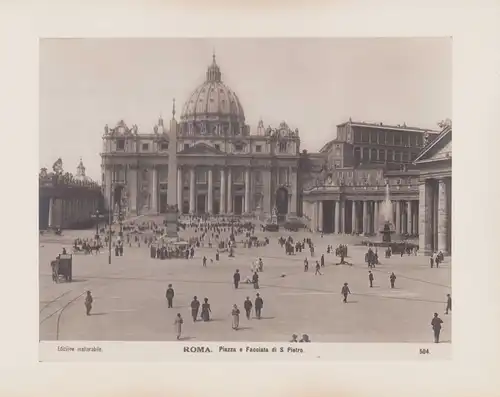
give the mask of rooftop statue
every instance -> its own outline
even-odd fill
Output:
[[[107,123],[104,128],[105,135],[108,135],[109,133],[109,128]]]
[[[62,174],[63,170],[63,163],[61,158],[58,158],[54,164],[53,164],[52,168],[55,174],[59,175]]]

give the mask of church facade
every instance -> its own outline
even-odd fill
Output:
[[[129,127],[121,120],[113,129],[106,126],[103,138],[102,167],[103,190],[105,197],[112,197],[114,188],[122,189],[122,210],[131,215],[166,213],[167,207],[169,135],[177,134],[177,202],[181,214],[226,214],[245,215],[270,214],[274,207],[283,218],[297,215],[301,209],[299,177],[300,147],[299,130],[290,128],[284,121],[278,127],[265,126],[261,119],[254,131],[246,122],[243,106],[236,93],[223,83],[222,74],[214,56],[212,63],[208,68],[205,81],[194,90],[182,106],[179,122],[175,118],[175,102],[172,119],[167,127],[161,117],[150,133],[140,133],[136,125]]]

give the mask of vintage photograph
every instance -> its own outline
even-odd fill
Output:
[[[452,38],[327,38],[151,39],[40,39],[39,236],[39,341],[164,341],[197,342],[452,343],[452,296],[451,284],[452,242]]]

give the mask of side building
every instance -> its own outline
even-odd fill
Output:
[[[313,172],[303,187],[303,201],[304,215],[308,218],[312,229],[326,233],[370,234],[377,234],[382,226],[381,204],[388,193],[393,205],[392,215],[389,220],[398,234],[406,234],[416,236],[419,232],[418,212],[419,208],[419,171],[413,163],[417,158],[422,149],[437,137],[440,132],[399,125],[374,124],[349,121],[337,126],[337,136],[320,150],[320,155],[311,155],[313,166],[317,171],[319,160],[323,162],[320,172]]]
[[[64,173],[62,160],[58,159],[53,166],[53,172],[48,172],[46,168],[41,169],[39,175],[39,230],[56,229],[75,229],[88,227],[96,222],[93,217],[98,209],[102,208],[102,196],[101,187],[95,182],[85,175],[85,168],[81,159],[77,169],[76,176],[68,172]]]
[[[256,129],[252,130],[246,122],[243,107],[236,93],[223,83],[221,71],[214,58],[206,73],[204,81],[195,88],[182,106],[179,123],[175,118],[175,102],[173,111],[174,116],[167,127],[161,117],[150,133],[139,133],[136,124],[130,128],[121,120],[114,129],[106,126],[103,138],[102,165],[102,177],[105,196],[110,197],[115,189],[122,189],[122,211],[130,215],[166,213],[167,208],[169,135],[176,134],[177,143],[177,201],[182,214],[214,214],[247,215],[270,214],[275,207],[282,218],[300,213],[299,184],[300,140],[298,130],[291,129],[284,121],[277,127],[265,127],[263,120],[259,121]]]

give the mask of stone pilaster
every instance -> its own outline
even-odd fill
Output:
[[[363,201],[363,233],[366,234],[369,232],[368,227],[369,229],[369,225],[368,212],[369,212],[368,205],[368,201]]]
[[[375,201],[374,204],[374,233],[377,235],[380,228],[380,201]]]
[[[433,219],[432,215],[433,205],[432,203],[433,199],[433,191],[432,187],[428,182],[420,183],[419,190],[419,251],[422,253],[427,255],[432,254],[432,243],[433,239],[432,228]]]
[[[352,201],[351,221],[351,229],[352,233],[356,233],[357,231],[356,207],[356,201]]]
[[[401,201],[396,201],[396,226],[395,224],[396,229],[396,233],[400,234],[402,230],[401,227]]]
[[[213,172],[212,168],[209,168],[208,171],[208,212],[209,214],[213,214]]]
[[[437,229],[438,237],[438,250],[443,252],[444,254],[448,254],[449,249],[448,244],[448,218],[449,214],[448,205],[448,187],[445,179],[440,179],[438,182],[438,231]]]
[[[228,214],[232,214],[233,210],[233,203],[232,184],[232,169],[228,167],[227,184],[227,212]]]
[[[346,227],[345,227],[347,223],[346,216],[345,200],[342,200],[338,203],[340,203],[340,210],[341,214],[340,219],[340,229],[341,233],[345,233]]]
[[[290,214],[295,216],[297,213],[298,183],[297,170],[292,167],[290,169],[291,194],[290,213]]]
[[[190,168],[190,181],[189,202],[189,213],[194,215],[195,211],[195,196],[196,192],[195,177],[195,170],[194,168]]]
[[[226,213],[226,178],[225,169],[221,167],[220,172],[220,206],[219,211],[222,215]]]
[[[129,170],[128,175],[128,179],[127,183],[129,192],[129,209],[132,214],[137,214],[137,188],[138,184],[137,175],[137,168],[135,167],[130,167]]]
[[[250,183],[250,168],[246,168],[245,171],[245,186],[244,207],[244,211],[246,214],[250,213],[250,207],[251,209],[250,202],[250,192],[251,188]]]
[[[321,233],[323,230],[323,202],[322,200],[318,202],[318,229]]]
[[[272,212],[271,202],[271,198],[272,194],[271,195],[272,188],[271,183],[272,185],[271,169],[267,168],[265,168],[262,173],[263,187],[263,209],[264,213],[269,214]],[[314,206],[310,205],[311,209]],[[314,230],[315,230],[313,226],[312,228]]]
[[[409,234],[413,234],[413,216],[414,218],[413,211],[413,202],[411,201],[407,201],[407,231]]]
[[[177,203],[180,215],[182,213],[183,203],[183,187],[182,168],[178,166],[177,171],[177,181],[176,179],[177,185]]]
[[[152,167],[152,176],[151,197],[151,210],[154,214],[158,212],[158,171],[156,167]]]
[[[341,218],[340,211],[340,201],[336,201],[334,202],[335,208],[335,233],[340,233],[341,229],[341,221],[340,216]]]

